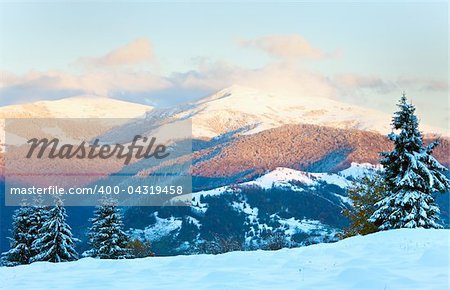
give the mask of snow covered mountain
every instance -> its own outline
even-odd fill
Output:
[[[312,98],[305,96],[291,97],[261,92],[255,89],[238,86],[233,86],[222,90],[208,97],[199,100],[176,114],[174,118],[192,118],[193,126],[193,137],[200,137],[211,138],[231,132],[238,132],[246,134],[251,134],[272,128],[279,127],[286,124],[312,124],[344,129],[358,129],[386,134],[391,131],[391,116],[378,111],[323,98]],[[446,134],[444,129],[422,126],[420,127],[424,132]]]
[[[41,101],[30,103],[0,107],[0,119],[11,118],[133,118],[141,116],[153,109],[152,107],[98,96],[92,95],[82,95],[79,96],[50,101]]]
[[[244,248],[269,244],[275,233],[282,233],[285,238],[283,242],[292,246],[336,240],[336,235],[346,223],[346,219],[340,218],[341,210],[350,206],[345,190],[352,180],[360,175],[373,173],[378,168],[369,164],[354,164],[350,168],[334,174],[305,172],[286,168],[278,168],[251,181],[196,192],[192,194],[174,198],[172,202],[182,201],[189,204],[189,207],[164,207],[148,209],[129,208],[126,214],[126,219],[131,227],[130,235],[142,240],[149,240],[160,253],[169,254],[184,254],[195,249],[200,253],[208,252],[208,244],[219,237],[230,239]],[[149,216],[150,224],[142,228],[136,227],[140,224],[131,218],[137,215]],[[228,223],[227,230],[222,229]]]
[[[85,95],[50,101],[45,101],[0,107],[0,119],[12,118],[135,118],[147,114],[147,118],[154,124],[156,119],[163,123],[189,118],[192,119],[193,137],[210,139],[220,135],[240,133],[248,135],[289,124],[310,124],[343,129],[357,129],[385,134],[391,131],[391,116],[381,112],[329,99],[304,96],[293,97],[273,94],[242,86],[231,86],[192,103],[167,109],[154,110],[152,107],[93,95]],[[449,135],[444,129],[427,126],[422,123],[421,130],[427,133],[435,133],[445,136]]]
[[[165,257],[154,257],[130,260],[104,260],[85,258],[75,262],[57,263],[39,262],[24,266],[0,268],[0,287],[17,290],[40,289],[62,289],[66,290],[79,289],[91,290],[98,289],[181,289],[206,289],[372,289],[423,289],[434,290],[449,289],[449,281],[448,260],[450,231],[446,230],[402,229],[381,232],[365,236],[352,237],[335,243],[313,245],[301,248],[266,251],[232,252],[220,255],[204,255]]]
[[[153,109],[152,107],[93,95],[82,95],[79,96],[50,101],[41,101],[30,103],[0,107],[0,151],[3,152],[3,145],[5,138],[5,125],[4,120],[8,118],[14,119],[35,118],[44,118],[48,119],[57,118],[107,118],[128,119],[142,117]]]
[[[340,188],[345,189],[350,185],[352,181],[366,174],[369,175],[382,167],[374,165],[368,163],[364,164],[352,163],[350,167],[337,173],[313,173],[280,167],[257,178],[255,180],[231,185],[233,186],[224,186],[210,190],[200,191],[192,194],[192,202],[194,206],[199,201],[202,196],[215,196],[232,192],[241,187],[251,187],[255,186],[262,189],[281,188],[294,191],[303,191],[305,187],[313,187],[322,184],[334,185]],[[338,196],[346,202],[349,202],[343,195]]]

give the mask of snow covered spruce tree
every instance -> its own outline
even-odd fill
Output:
[[[23,206],[15,210],[13,217],[12,230],[12,235],[8,238],[10,241],[10,250],[2,254],[2,263],[6,266],[14,266],[24,264],[28,264],[30,260],[31,256],[31,247],[34,237],[30,235],[31,221],[30,217],[32,212],[31,207]]]
[[[116,201],[112,199],[103,199],[101,202],[101,206],[97,207],[94,213],[94,217],[90,219],[92,225],[89,229],[88,234],[89,242],[91,249],[83,253],[84,256],[94,257],[104,259],[120,259],[133,258],[129,244],[129,238],[123,230],[122,214],[116,205]]]
[[[9,239],[11,248],[10,250],[2,254],[2,265],[11,266],[30,263],[30,259],[37,253],[33,249],[32,244],[38,237],[38,231],[42,226],[47,214],[46,210],[42,205],[42,200],[38,198],[34,200],[35,206],[28,206],[23,202],[23,206],[16,210],[13,216],[12,231],[11,230],[12,235]]]
[[[72,235],[70,226],[66,222],[66,211],[62,204],[62,201],[58,199],[54,207],[49,210],[47,218],[38,232],[39,232],[38,238],[33,242],[32,247],[36,254],[31,258],[31,262],[39,261],[60,262],[72,261],[77,260],[78,256],[73,244],[77,241]]]
[[[376,204],[377,209],[369,219],[378,225],[381,230],[400,228],[440,228],[438,221],[440,212],[431,194],[435,192],[443,192],[450,187],[450,182],[442,172],[446,170],[431,154],[433,150],[440,142],[436,141],[424,147],[422,135],[418,129],[418,120],[415,114],[415,107],[408,103],[404,93],[398,105],[400,109],[393,117],[393,129],[398,130],[398,134],[392,133],[388,135],[389,139],[394,142],[395,147],[393,151],[382,153],[381,163],[384,167],[384,178],[388,191],[387,196]]]

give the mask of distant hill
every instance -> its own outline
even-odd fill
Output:
[[[313,172],[335,172],[349,167],[352,162],[377,164],[380,157],[379,152],[392,150],[392,142],[385,136],[378,133],[351,129],[342,129],[313,125],[302,124],[300,125],[287,125],[250,135],[244,135],[200,151],[195,155],[199,161],[194,163],[192,171],[194,176],[221,177],[232,177],[244,172],[248,178],[280,167],[285,167]],[[434,150],[434,156],[443,164],[448,167],[450,163],[450,144],[449,139],[443,138],[440,145]]]

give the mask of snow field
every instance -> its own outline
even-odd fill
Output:
[[[0,289],[28,290],[33,289],[134,289],[187,289],[322,289],[377,289],[384,290],[413,289],[436,290],[449,289],[449,246],[450,230],[403,229],[377,233],[362,237],[354,237],[330,244],[319,244],[301,248],[270,251],[234,252],[218,255],[207,255],[145,258],[132,260],[102,260],[85,258],[78,261],[55,264],[44,262],[10,268],[0,268]]]

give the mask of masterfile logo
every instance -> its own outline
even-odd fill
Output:
[[[69,159],[73,158],[82,159],[86,158],[91,159],[106,159],[114,157],[120,159],[124,159],[124,164],[128,165],[133,157],[136,159],[148,159],[153,157],[157,159],[162,159],[167,157],[171,154],[166,151],[167,147],[163,144],[156,144],[156,137],[147,138],[140,135],[135,135],[130,145],[126,146],[117,143],[113,145],[107,144],[100,144],[100,139],[95,139],[91,145],[87,141],[82,141],[79,145],[65,144],[61,145],[59,138],[54,138],[50,140],[46,138],[41,139],[33,138],[27,141],[31,145],[26,157],[28,159],[33,158],[34,153],[36,152],[36,158],[41,159],[48,148],[50,148],[47,157],[50,159],[60,158],[58,159]],[[139,139],[148,146],[145,147],[136,144]]]
[[[153,118],[151,123],[145,119],[82,119],[59,118],[55,119],[7,119],[5,123],[5,187],[6,191],[5,200],[7,205],[33,204],[38,196],[43,197],[38,200],[50,205],[54,204],[56,196],[63,197],[65,205],[96,205],[103,196],[112,196],[117,200],[119,205],[139,205],[144,206],[165,205],[187,205],[178,198],[175,204],[171,200],[174,196],[189,195],[193,186],[189,172],[191,163],[190,158],[192,151],[191,130],[191,120],[179,121],[175,124],[160,124]]]

